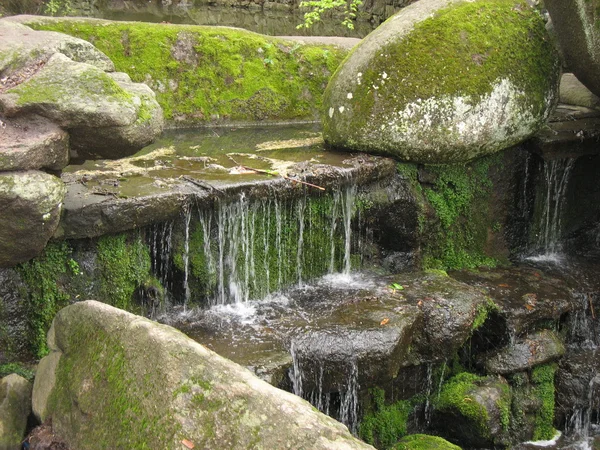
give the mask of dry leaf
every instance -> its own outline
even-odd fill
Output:
[[[534,306],[530,304],[527,304],[525,305],[526,309],[530,311],[534,309]]]
[[[497,285],[502,288],[507,288],[511,287],[507,284],[503,284],[505,283]]]
[[[381,324],[382,326],[387,324],[387,322],[388,324],[390,319],[389,318],[385,318],[380,322],[380,326]]]
[[[189,449],[192,449],[196,446],[192,442],[186,439],[183,439],[182,442],[183,445]]]
[[[419,300],[417,304],[417,306],[422,306],[423,303],[422,300]]]

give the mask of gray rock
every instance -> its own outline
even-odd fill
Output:
[[[50,394],[54,399],[47,412],[52,421],[55,433],[75,448],[96,449],[133,447],[180,448],[184,439],[201,448],[247,449],[252,447],[271,448],[351,449],[372,448],[352,437],[345,427],[317,411],[307,402],[291,394],[279,390],[258,379],[247,370],[217,355],[174,329],[94,301],[86,301],[69,306],[58,313],[53,323],[57,346],[62,352],[56,372],[56,383]]]
[[[560,91],[560,102],[566,104],[582,106],[589,108],[600,108],[600,98],[593,93],[579,81],[575,75],[571,73],[566,73],[561,76]]]
[[[486,371],[493,374],[509,374],[528,370],[534,367],[557,359],[565,353],[565,348],[559,337],[553,331],[547,330],[543,330],[539,332],[534,333],[495,353],[484,357],[484,363]]]
[[[108,74],[94,66],[84,63],[78,63],[57,52],[30,78],[0,95],[0,109],[9,117],[31,112],[36,113],[50,119],[62,127],[69,129],[80,127],[97,127],[128,126],[136,121],[141,102],[121,88]]]
[[[599,0],[579,0],[575,1],[547,0],[544,3],[550,14],[555,31],[564,56],[566,65],[584,85],[594,93],[600,96],[600,31],[597,25],[600,4]]]
[[[0,78],[7,77],[8,79],[24,71],[29,75],[56,53],[61,53],[74,61],[88,63],[103,71],[114,71],[114,65],[110,59],[87,41],[56,32],[46,31],[35,31],[27,26],[14,22],[9,18],[0,20]]]
[[[34,360],[27,337],[29,333],[28,325],[26,319],[28,313],[27,309],[27,305],[22,296],[27,290],[17,271],[13,269],[0,269],[0,325],[0,364],[6,363],[17,360]]]
[[[507,148],[530,137],[545,123],[556,102],[559,77],[558,56],[548,39],[543,21],[537,12],[516,1],[499,3],[493,7],[477,1],[457,2],[453,0],[421,0],[405,8],[388,20],[361,42],[341,65],[330,81],[324,96],[324,139],[330,145],[344,150],[389,154],[401,159],[425,163],[444,163],[468,160]]]
[[[66,191],[63,182],[58,178],[42,172],[32,171],[24,172],[0,172],[0,204],[4,205],[0,219],[0,267],[9,267],[32,258],[41,252],[56,229],[58,225],[62,203]]]
[[[69,162],[69,139],[67,133],[49,120],[37,115],[31,115],[12,119],[0,119],[0,139],[0,171],[43,169],[62,170]]]
[[[17,374],[12,374],[5,377],[0,380],[0,450],[21,450],[21,443],[24,438],[28,417],[31,411],[31,398],[32,386],[27,380]]]
[[[38,420],[42,423],[50,416],[49,403],[49,399],[56,382],[56,372],[62,353],[54,349],[50,354],[43,358],[38,365],[33,385],[32,410]]]

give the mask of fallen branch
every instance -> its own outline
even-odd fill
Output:
[[[293,178],[287,176],[280,173],[268,170],[258,169],[239,164],[234,158],[229,155],[228,154],[228,158],[232,161],[238,166],[245,170],[256,172],[273,176],[274,175],[278,175],[285,179],[290,181],[295,182],[302,184],[324,191],[327,190],[323,187],[308,182]]]
[[[224,191],[206,182],[190,177],[186,175],[182,175],[181,178],[199,187],[212,191],[216,191],[222,193],[224,193]]]
[[[588,299],[591,312],[592,316],[592,319],[596,319],[595,313],[592,300],[592,295],[588,294]]]

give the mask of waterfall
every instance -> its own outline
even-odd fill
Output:
[[[188,281],[189,277],[189,255],[190,251],[189,246],[189,230],[191,218],[191,207],[187,204],[184,211],[185,234],[183,259],[184,269],[184,279],[183,283],[184,297],[184,311],[185,311],[189,302],[190,298],[190,290]]]
[[[562,211],[566,197],[566,193],[571,171],[574,165],[575,159],[569,158],[544,161],[543,171],[544,175],[544,189],[542,197],[542,208],[540,220],[538,226],[538,232],[536,242],[537,247],[542,250],[543,254],[548,257],[555,257],[560,254],[562,248],[560,240],[562,231],[561,227],[562,215]]]
[[[344,235],[345,239],[344,248],[344,261],[343,272],[346,276],[350,274],[351,266],[351,245],[352,235],[351,222],[355,200],[356,186],[352,185],[346,188],[344,198],[343,216],[344,222]]]
[[[152,271],[156,275],[164,290],[165,299],[170,299],[172,286],[170,278],[172,267],[172,244],[173,222],[168,222],[155,224],[150,227],[150,240],[149,244],[151,256]]]

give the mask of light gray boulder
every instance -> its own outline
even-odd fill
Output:
[[[63,182],[57,177],[38,171],[25,171],[23,172],[0,172],[0,205],[2,205],[2,214],[0,214],[0,267],[9,267],[32,258],[41,252],[56,229],[58,225],[62,203],[66,190]]]
[[[424,163],[445,163],[468,160],[507,148],[532,136],[547,120],[557,100],[560,67],[557,53],[549,39],[541,15],[521,0],[504,0],[499,2],[442,0],[420,0],[401,10],[363,40],[340,66],[330,81],[324,96],[324,137],[327,144],[340,149],[392,155],[400,159]]]
[[[371,447],[353,437],[343,425],[318,412],[307,402],[289,393],[276,389],[236,364],[221,357],[174,329],[95,301],[87,301],[74,304],[60,311],[55,318],[50,333],[49,345],[59,357],[58,364],[40,365],[36,378],[45,379],[45,389],[36,380],[33,404],[47,405],[41,409],[42,419],[52,419],[54,432],[74,448],[84,448],[88,450],[114,448],[144,448],[181,449],[185,439],[197,449],[246,449],[251,448],[276,449],[300,448],[321,449],[366,449]]]
[[[574,74],[570,73],[564,73],[561,79],[560,88],[560,102],[565,104],[581,106],[589,108],[600,108],[600,98],[593,93],[584,85],[580,82]]]
[[[5,377],[0,380],[0,450],[20,450],[26,429],[28,417],[31,411],[31,402],[32,388],[31,383],[24,378],[16,374],[12,374]]]

